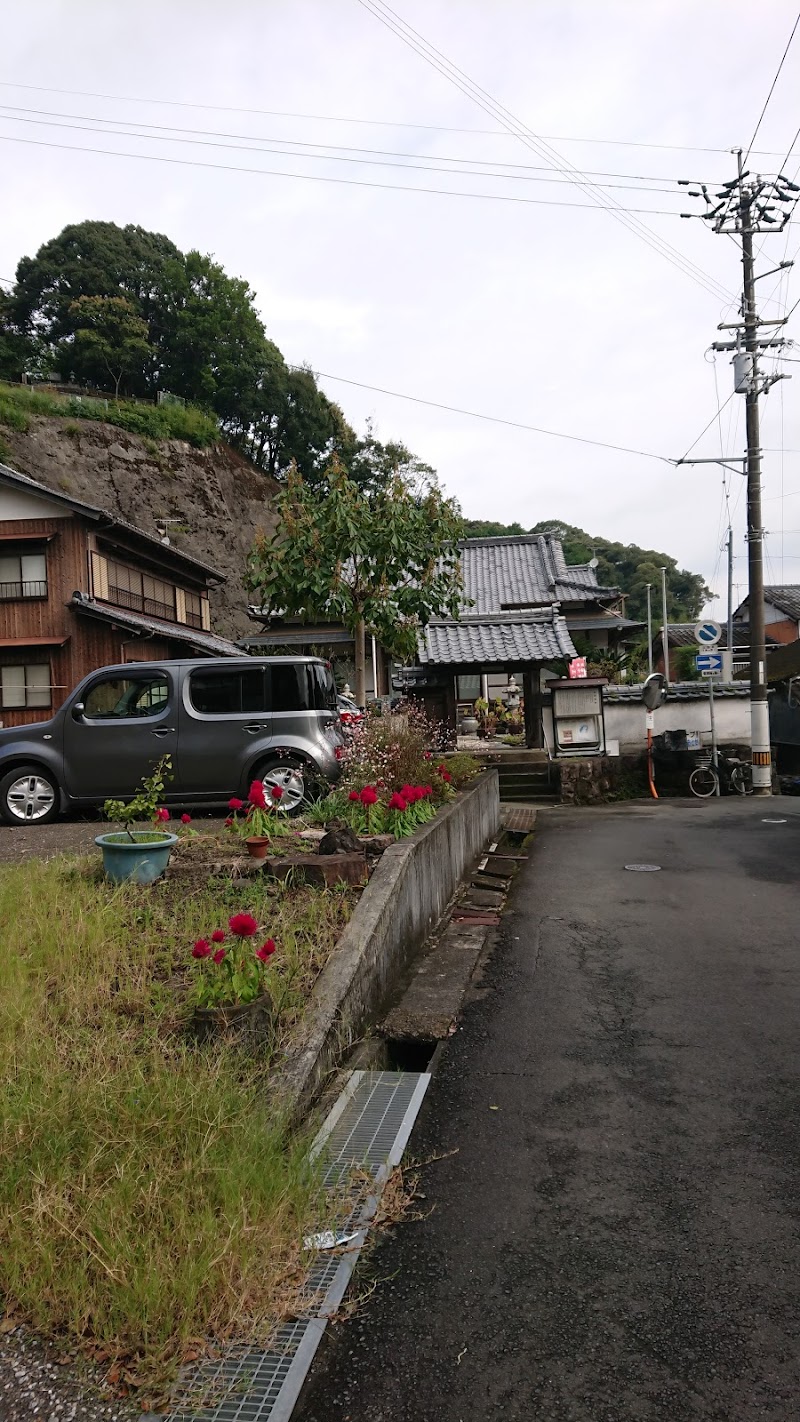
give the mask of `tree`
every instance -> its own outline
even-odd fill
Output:
[[[78,380],[102,388],[108,376],[113,380],[117,399],[123,378],[128,374],[139,380],[153,354],[153,348],[148,339],[147,323],[137,315],[130,302],[123,297],[98,297],[82,296],[69,308],[76,324],[71,343],[70,364]]]
[[[397,476],[383,488],[367,492],[351,480],[339,460],[330,462],[324,481],[312,487],[293,469],[278,500],[278,533],[257,538],[250,560],[248,587],[263,609],[280,609],[290,614],[340,621],[352,633],[355,643],[357,703],[365,701],[365,633],[373,634],[396,659],[414,657],[419,630],[434,616],[457,616],[460,599],[458,540],[462,531],[459,509],[432,481],[420,488]]]
[[[18,331],[13,319],[10,295],[0,287],[0,379],[19,381],[23,372],[30,343]]]
[[[534,526],[530,533],[552,533],[561,540],[567,563],[585,563],[595,556],[598,560],[597,577],[602,586],[619,587],[627,596],[626,609],[629,617],[643,621],[646,616],[646,586],[648,582],[654,587],[654,607],[660,607],[661,567],[666,567],[668,618],[675,621],[691,621],[699,617],[703,605],[712,595],[701,576],[678,568],[676,559],[658,551],[644,549],[634,544],[626,545],[588,534],[583,530],[557,520],[544,520]]]
[[[526,532],[519,523],[515,522],[508,525],[498,522],[483,520],[464,520],[464,536],[470,538],[480,538],[514,536],[523,536]]]

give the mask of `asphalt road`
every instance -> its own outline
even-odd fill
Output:
[[[457,1152],[422,1169],[429,1218],[400,1225],[377,1249],[355,1285],[376,1281],[375,1291],[353,1319],[330,1326],[295,1416],[298,1422],[586,1422],[792,1421],[800,1415],[800,1053],[800,903],[796,883],[800,851],[800,802],[722,801],[540,812],[533,855],[517,880],[491,962],[433,1081],[409,1149],[418,1157]],[[659,873],[625,872],[630,862],[661,864]]]

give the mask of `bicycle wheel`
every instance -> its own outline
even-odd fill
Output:
[[[700,798],[707,798],[715,794],[717,785],[717,775],[711,767],[699,767],[691,772],[689,779],[689,788],[694,795]]]
[[[743,796],[753,793],[752,774],[751,767],[745,764],[741,764],[734,767],[730,775],[730,787],[732,791]]]

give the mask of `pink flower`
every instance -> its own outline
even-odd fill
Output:
[[[203,959],[209,956],[211,952],[210,943],[205,939],[201,938],[195,941],[192,950],[192,956],[196,959]]]
[[[261,947],[257,949],[255,954],[256,958],[263,963],[267,962],[276,950],[276,945],[274,940],[268,939]]]
[[[157,822],[164,822],[168,821],[170,817],[168,809],[164,807],[162,807],[156,810],[154,818]]]
[[[403,812],[408,809],[408,803],[400,793],[394,793],[391,797],[388,803],[388,809]]]
[[[259,780],[254,780],[251,784],[248,793],[248,799],[251,805],[261,809],[266,809],[266,802],[263,782]]]
[[[349,793],[349,797],[348,797],[351,802],[356,802],[360,801],[360,792],[354,790]]]
[[[184,813],[181,817],[181,824],[188,825],[191,821],[191,817],[188,813]]]
[[[258,924],[256,920],[252,915],[245,913],[240,913],[232,916],[229,920],[229,926],[231,933],[238,937],[244,938],[253,936],[258,930]]]
[[[277,802],[282,799],[284,792],[282,787],[276,785],[271,787],[270,792],[272,800]]]
[[[373,805],[377,802],[378,796],[376,790],[371,786],[367,785],[362,790],[360,794],[361,803],[367,806]]]
[[[224,822],[224,827],[232,827],[233,823],[234,823],[233,819],[229,817]]]
[[[216,950],[213,954],[213,961],[217,966],[226,958],[226,951],[223,947]]]
[[[222,943],[225,939],[226,935],[224,931],[220,929],[216,929],[211,935],[211,941],[215,943]]]
[[[243,802],[240,798],[232,797],[228,803],[228,808],[233,811],[237,811],[243,809]]]

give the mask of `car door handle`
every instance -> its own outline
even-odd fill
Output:
[[[259,723],[252,723],[244,726],[243,728],[247,733],[251,734],[255,734],[261,731],[262,727]]]
[[[163,737],[174,733],[175,728],[169,727],[159,727],[151,732],[152,735],[163,738]]]

